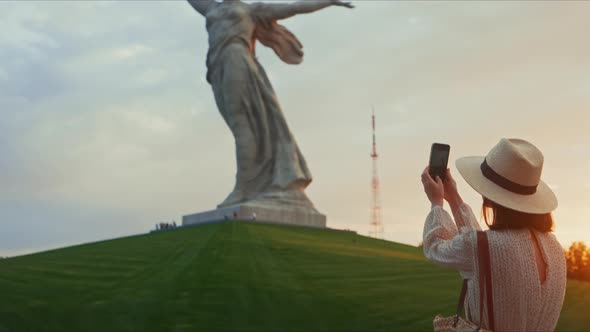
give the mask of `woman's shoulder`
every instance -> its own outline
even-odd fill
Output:
[[[517,229],[504,229],[502,230],[488,230],[484,231],[487,236],[490,247],[493,247],[504,250],[513,250],[514,247],[520,247],[526,242],[530,241],[530,235],[527,230]]]
[[[502,230],[488,230],[484,231],[488,234],[489,243],[493,246],[507,248],[515,246],[521,247],[525,243],[529,243],[533,241],[531,237],[531,230],[527,229],[506,229]],[[540,245],[545,248],[547,253],[562,254],[563,248],[553,232],[546,232],[532,231],[539,242]]]
[[[553,252],[558,253],[562,255],[564,254],[564,249],[561,243],[553,232],[546,232],[544,233],[540,232],[536,232],[537,236],[537,238],[541,240],[542,244],[553,249]]]

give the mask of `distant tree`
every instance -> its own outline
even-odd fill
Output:
[[[566,252],[565,251],[567,266],[567,272],[568,278],[590,281],[590,248],[585,243],[581,242],[574,242]]]

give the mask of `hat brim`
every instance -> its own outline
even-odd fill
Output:
[[[483,196],[500,205],[518,211],[533,214],[544,214],[552,212],[557,208],[558,204],[556,196],[546,183],[540,182],[535,193],[531,195],[523,195],[512,192],[501,187],[485,177],[481,170],[481,165],[486,157],[480,156],[462,157],[456,161],[456,166],[459,172],[465,180],[472,188]]]

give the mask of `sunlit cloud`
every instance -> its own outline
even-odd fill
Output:
[[[128,60],[142,55],[150,52],[151,50],[150,48],[144,45],[138,44],[131,45],[114,49],[111,54],[117,60]]]

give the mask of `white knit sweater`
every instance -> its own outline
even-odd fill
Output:
[[[550,331],[554,330],[558,320],[564,299],[567,275],[564,251],[553,233],[534,232],[540,247],[542,256],[547,265],[546,280],[541,284],[535,260],[534,243],[529,230],[516,230],[486,231],[489,240],[492,278],[495,324],[495,331]],[[479,293],[476,231],[481,229],[470,207],[463,203],[454,214],[456,225],[448,213],[441,206],[434,206],[426,219],[423,235],[423,247],[426,257],[436,264],[458,270],[463,278],[469,279],[465,306],[472,321],[477,324],[479,320]],[[485,306],[483,327],[488,327]]]

